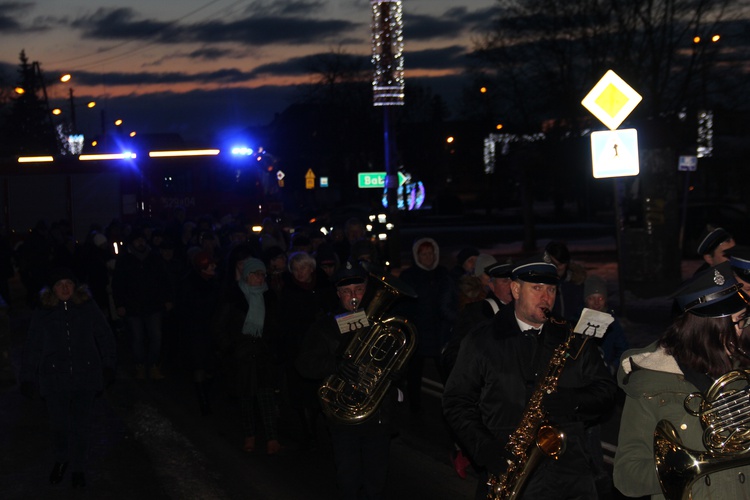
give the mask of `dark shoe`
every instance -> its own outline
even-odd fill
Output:
[[[68,466],[68,462],[56,462],[54,465],[49,477],[50,484],[56,484],[60,483],[64,476],[64,474]]]
[[[73,488],[84,488],[86,484],[84,472],[73,472],[72,474],[71,483]]]

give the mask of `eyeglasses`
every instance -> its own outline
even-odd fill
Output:
[[[750,324],[750,315],[748,315],[736,321],[733,321],[732,324],[739,327],[740,330],[747,328]]]

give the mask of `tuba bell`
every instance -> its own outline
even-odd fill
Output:
[[[750,370],[733,370],[719,377],[704,395],[700,393],[692,393],[685,400],[684,405],[688,412],[699,417],[704,430],[703,441],[706,450],[694,450],[684,447],[675,427],[668,420],[660,420],[654,432],[654,450],[657,473],[662,490],[667,500],[688,499],[691,495],[691,486],[703,476],[719,471],[750,464],[750,383]]]
[[[399,316],[385,316],[388,310],[398,298],[402,296],[416,298],[416,294],[407,284],[368,267],[368,286],[363,302],[369,326],[358,330],[348,345],[343,355],[352,361],[357,368],[358,377],[355,381],[337,373],[326,378],[318,391],[323,411],[327,416],[342,424],[355,424],[364,421],[374,414],[391,384],[390,374],[402,369],[415,350],[417,339],[417,330],[412,322]]]

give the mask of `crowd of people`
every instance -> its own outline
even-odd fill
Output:
[[[576,261],[563,241],[549,241],[542,254],[504,260],[468,245],[452,256],[442,256],[436,239],[421,237],[412,244],[413,263],[403,269],[385,269],[379,247],[367,237],[364,222],[352,218],[330,236],[304,231],[285,232],[269,217],[258,234],[239,220],[189,219],[178,209],[170,220],[94,227],[82,243],[76,242],[64,221],[49,227],[40,222],[12,255],[26,290],[28,304],[36,309],[29,333],[19,385],[25,395],[46,398],[57,459],[48,480],[58,484],[71,464],[73,486],[85,487],[86,432],[92,400],[114,381],[116,368],[144,384],[187,373],[195,389],[195,411],[208,416],[219,386],[235,397],[238,410],[237,446],[246,452],[283,453],[286,447],[279,428],[281,408],[298,424],[295,447],[316,447],[318,423],[325,420],[333,446],[337,481],[342,498],[384,498],[389,445],[393,432],[392,405],[404,400],[413,416],[422,413],[422,379],[429,362],[445,386],[442,402],[446,428],[455,448],[447,451],[460,478],[473,466],[478,475],[477,498],[486,498],[486,481],[501,476],[515,458],[506,446],[556,353],[585,308],[610,313],[607,281]],[[618,380],[627,395],[626,411],[651,425],[655,410],[646,414],[630,384],[648,375],[629,373],[644,360],[659,361],[671,355],[670,374],[710,368],[712,378],[731,365],[745,346],[720,331],[727,357],[722,359],[719,344],[710,352],[687,356],[683,337],[693,317],[731,317],[739,335],[744,327],[744,294],[733,289],[731,303],[715,298],[705,273],[722,273],[721,291],[736,273],[750,274],[750,253],[727,244],[727,234],[717,233],[702,242],[702,250],[719,248],[729,263],[707,262],[707,269],[677,299],[679,318],[658,345],[631,355],[622,325],[616,318],[603,336],[590,342],[568,341],[570,355],[552,393],[543,398],[543,412],[567,434],[567,450],[561,459],[543,462],[527,484],[525,498],[582,498],[596,498],[612,481],[604,467],[598,428],[615,411]],[[375,416],[355,425],[344,425],[322,412],[318,391],[323,380],[336,373],[355,384],[361,370],[344,353],[355,332],[342,329],[342,319],[359,313],[374,272],[400,281],[411,292],[397,301],[392,311],[416,327],[418,343],[405,368],[388,374],[389,390]],[[646,444],[638,429],[620,434],[629,445],[618,453],[615,481],[628,481],[644,467]],[[692,303],[698,296],[722,303],[717,310]],[[717,332],[730,320],[714,321]],[[128,347],[115,355],[115,344]]]

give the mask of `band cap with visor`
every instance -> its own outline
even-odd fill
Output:
[[[514,268],[511,274],[512,280],[519,280],[530,283],[536,283],[554,285],[560,284],[556,266],[539,258],[538,260],[534,260],[521,263]]]
[[[689,312],[700,317],[722,317],[729,316],[748,307],[750,297],[747,292],[742,290],[742,284],[738,283],[734,276],[729,262],[725,262],[715,266],[711,267],[699,273],[689,280],[674,296],[677,304],[683,312]]]

